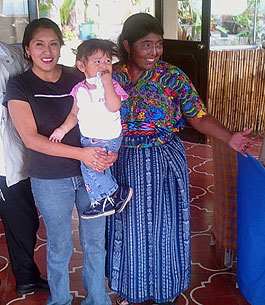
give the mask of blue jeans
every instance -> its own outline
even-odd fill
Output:
[[[32,178],[32,189],[35,200],[45,223],[47,234],[47,272],[51,295],[49,297],[47,301],[47,305],[70,305],[73,297],[70,293],[70,282],[68,270],[68,266],[72,255],[73,247],[71,220],[74,204],[76,204],[79,217],[79,228],[80,240],[83,252],[83,260],[82,281],[87,293],[86,298],[82,301],[82,305],[110,305],[111,302],[105,288],[105,222],[106,218],[104,217],[88,220],[81,219],[80,216],[87,207],[88,198],[82,177],[75,177],[49,180]]]
[[[102,200],[102,199],[112,195],[118,188],[118,186],[115,177],[111,173],[110,169],[105,170],[104,172],[100,173],[94,170],[81,162],[81,169],[86,188],[91,202],[98,201]],[[117,138],[109,140],[105,140],[94,138],[89,138],[81,136],[81,143],[82,147],[98,146],[106,148],[106,152],[111,151],[118,152],[122,141],[122,134]]]

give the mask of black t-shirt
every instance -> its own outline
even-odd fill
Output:
[[[68,67],[62,66],[62,74],[59,80],[55,83],[43,81],[30,70],[9,80],[7,87],[4,104],[7,105],[8,100],[19,100],[24,101],[30,104],[35,120],[39,134],[49,137],[54,130],[62,124],[71,110],[73,102],[73,97],[69,94],[73,86],[82,79],[80,74],[75,73],[75,69]],[[74,159],[52,156],[30,150],[30,163],[29,176],[42,179],[54,179],[70,177],[81,175],[80,168],[80,162]],[[80,146],[80,132],[77,125],[72,130],[67,133],[63,139],[62,143],[78,147]]]

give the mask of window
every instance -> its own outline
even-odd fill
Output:
[[[177,38],[180,40],[186,40],[201,41],[201,29],[202,21],[201,23],[202,11],[202,0],[179,0],[177,4],[177,14],[178,18],[177,29]]]
[[[220,46],[243,45],[260,45],[265,38],[265,0],[221,0],[223,1],[212,0],[211,30],[211,38],[210,36],[211,46]]]
[[[64,38],[65,44],[62,48],[60,62],[67,65],[75,65],[75,56],[73,52],[82,41],[92,37],[96,37],[116,41],[121,32],[124,20],[133,13],[142,12],[147,12],[154,15],[154,0],[38,0],[39,16],[49,18],[56,22],[61,28]]]
[[[210,40],[211,46],[257,45],[260,45],[265,39],[265,0],[211,0],[211,17]],[[170,39],[201,41],[202,11],[202,0],[163,0],[164,10],[164,20],[165,38]]]
[[[25,28],[29,21],[28,10],[28,0],[0,0],[0,33],[1,41],[11,44],[16,43],[21,43],[24,31]]]

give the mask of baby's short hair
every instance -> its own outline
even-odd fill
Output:
[[[92,55],[99,50],[103,52],[103,54],[106,54],[111,58],[115,57],[113,56],[118,56],[117,47],[117,45],[113,42],[109,40],[93,38],[84,41],[79,45],[77,49],[76,60],[86,60]]]

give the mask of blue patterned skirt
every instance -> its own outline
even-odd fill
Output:
[[[109,286],[112,291],[124,297],[130,302],[142,302],[149,299],[153,299],[157,302],[166,302],[175,297],[188,288],[190,284],[191,269],[190,246],[190,220],[188,172],[184,147],[180,139],[173,134],[169,134],[166,143],[152,147],[138,148],[140,143],[150,143],[154,140],[154,136],[125,137],[118,158],[113,167],[113,172],[119,185],[130,185],[134,190],[133,198],[122,213],[108,217],[108,229],[107,274],[109,281]]]

